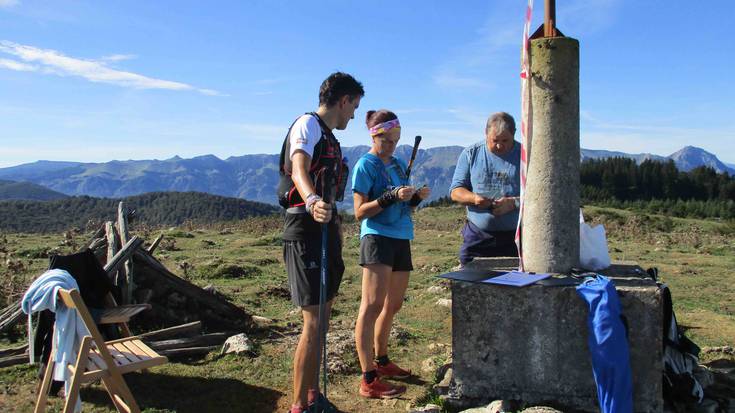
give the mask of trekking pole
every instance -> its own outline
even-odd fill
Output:
[[[414,143],[410,160],[406,171],[407,181],[410,177],[410,175],[413,164],[417,154],[418,148],[422,138],[419,134],[415,137],[415,141]]]
[[[328,270],[327,256],[328,248],[328,222],[321,225],[321,253],[320,276],[319,303],[318,321],[319,337],[319,344],[317,354],[317,358],[318,362],[316,374],[316,384],[318,385],[320,377],[320,366],[322,370],[322,389],[324,398],[318,398],[315,404],[318,413],[327,412],[330,404],[327,397],[327,342],[326,338],[327,329],[326,302]],[[329,168],[323,168],[322,173],[322,200],[326,203],[330,203],[329,190],[331,185],[329,172]],[[323,402],[324,406],[320,406]]]

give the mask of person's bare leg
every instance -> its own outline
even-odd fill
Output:
[[[293,387],[294,395],[293,404],[298,404],[303,407],[307,407],[307,397],[308,389],[317,388],[318,384],[316,381],[317,368],[319,361],[317,358],[317,353],[319,349],[319,331],[318,327],[319,305],[301,307],[303,319],[303,329],[294,355],[293,366]],[[326,316],[328,322],[331,312],[332,300],[326,303]]]
[[[388,285],[387,281],[392,269],[388,265],[378,264],[363,266],[362,287],[362,295],[360,308],[356,322],[355,333],[356,346],[362,371],[367,372],[374,369],[374,357],[373,348],[375,323],[382,310],[385,300]]]
[[[395,314],[401,309],[404,299],[409,280],[409,271],[391,272],[388,281],[388,285],[387,292],[382,310],[375,323],[374,344],[375,351],[378,353],[375,356],[380,356],[387,355],[388,349],[388,342]]]

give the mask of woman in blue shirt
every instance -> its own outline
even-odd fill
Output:
[[[399,367],[387,357],[388,339],[394,317],[402,305],[409,278],[409,273],[413,268],[411,259],[410,242],[413,236],[412,210],[424,199],[430,197],[430,188],[424,187],[417,190],[409,184],[404,161],[392,156],[400,138],[400,124],[396,115],[388,110],[368,111],[366,121],[372,140],[372,146],[369,152],[362,156],[355,165],[353,177],[354,207],[356,218],[361,221],[360,264],[363,268],[361,304],[356,324],[356,345],[363,374],[359,390],[360,396],[374,398],[395,398],[405,391],[405,386],[395,386],[380,380],[380,378],[408,378],[412,373]]]

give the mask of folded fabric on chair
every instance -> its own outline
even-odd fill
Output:
[[[23,296],[21,306],[23,311],[28,315],[29,331],[29,352],[32,364],[34,354],[32,334],[32,313],[45,310],[55,311],[56,321],[56,326],[52,344],[56,350],[55,358],[54,379],[66,382],[66,389],[68,393],[68,372],[66,366],[76,360],[82,338],[90,333],[75,311],[68,309],[63,303],[58,300],[58,289],[78,289],[77,281],[65,270],[53,269],[45,272],[34,281]],[[77,407],[81,410],[81,403]]]

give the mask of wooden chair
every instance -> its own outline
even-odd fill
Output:
[[[122,375],[129,372],[142,370],[166,363],[168,358],[159,355],[145,344],[137,337],[131,337],[105,342],[95,324],[78,291],[60,289],[59,296],[68,308],[76,310],[91,334],[83,338],[75,364],[67,366],[71,379],[70,389],[66,397],[63,413],[72,413],[79,396],[80,385],[101,379],[103,384],[118,412],[125,413],[139,413],[140,410]],[[51,354],[37,399],[35,413],[45,412],[48,392],[53,374],[55,349]]]

